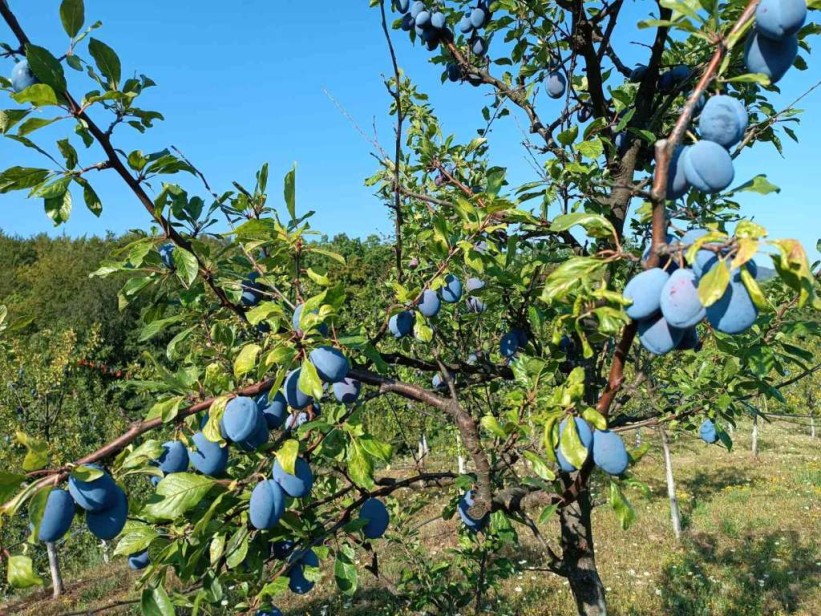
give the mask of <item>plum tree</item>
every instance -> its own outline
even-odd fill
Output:
[[[698,125],[700,136],[704,139],[718,143],[724,147],[729,148],[741,141],[746,131],[749,119],[747,111],[743,103],[736,98],[726,95],[719,95],[709,98],[700,114]]]
[[[348,360],[340,350],[330,346],[319,346],[310,353],[310,360],[316,369],[317,373],[322,380],[327,383],[336,383],[344,380],[350,369],[350,364]]]
[[[190,438],[194,447],[189,454],[190,463],[193,467],[202,474],[214,477],[221,476],[225,471],[227,467],[229,454],[227,446],[221,446],[220,444],[210,440],[201,432],[197,432]]]
[[[759,73],[765,75],[773,84],[779,82],[795,61],[798,51],[798,40],[796,36],[788,36],[781,40],[774,40],[756,32],[748,36],[744,51],[744,57],[747,68],[752,73]]]
[[[75,505],[74,501],[68,492],[62,489],[56,488],[49,492],[43,512],[38,531],[37,539],[44,542],[55,542],[64,536],[70,527],[75,513]]]
[[[417,309],[425,316],[430,318],[434,317],[438,314],[441,305],[438,295],[434,290],[426,289],[423,293],[420,301],[417,306]]]
[[[403,311],[392,316],[389,321],[389,329],[396,339],[409,335],[413,330],[415,318],[412,312],[408,311]]]
[[[551,71],[548,75],[546,80],[547,92],[550,97],[554,99],[559,99],[563,97],[565,93],[567,84],[567,80],[563,73],[559,71]]]
[[[365,501],[360,509],[359,518],[367,520],[367,524],[361,529],[367,539],[377,539],[382,537],[386,531],[389,525],[390,517],[387,509],[383,502],[375,498],[370,498]]]
[[[346,378],[341,381],[333,384],[332,388],[336,400],[345,404],[351,404],[357,401],[359,397],[361,389],[361,383],[358,381],[350,378]]]
[[[287,495],[296,498],[303,498],[309,494],[313,486],[314,478],[310,466],[306,460],[302,458],[296,458],[294,470],[294,473],[289,473],[283,468],[278,460],[275,461],[273,468],[273,478],[282,488]]]
[[[733,181],[735,173],[731,156],[725,148],[713,141],[701,140],[689,147],[682,157],[681,161],[687,182],[692,186],[697,189],[710,194],[720,192],[729,186]]]
[[[456,303],[461,299],[462,293],[462,284],[459,278],[452,274],[448,274],[444,280],[444,285],[439,289],[441,300],[447,303]]]
[[[281,427],[287,415],[287,409],[288,403],[282,391],[277,391],[271,399],[272,392],[269,390],[260,395],[256,400],[257,405],[260,410],[269,430],[277,429]]]
[[[157,464],[161,471],[165,474],[183,472],[188,469],[189,461],[188,450],[182,442],[177,440],[164,442],[162,446],[163,452],[157,460]]]
[[[659,301],[661,312],[668,324],[672,327],[682,329],[693,327],[701,321],[706,315],[706,310],[699,296],[697,278],[692,269],[686,268],[680,268],[671,274],[662,289]]]
[[[761,0],[756,8],[755,19],[755,29],[760,35],[776,41],[791,37],[798,33],[806,21],[807,8],[805,0]]]
[[[261,529],[269,529],[274,528],[285,511],[285,493],[278,483],[271,478],[260,482],[253,488],[249,504],[249,519],[254,528]]]
[[[69,477],[68,490],[75,503],[86,511],[101,511],[113,505],[117,497],[117,486],[109,474],[99,464],[88,464],[87,468],[92,469],[96,477],[86,480],[81,479],[73,474]]]
[[[705,419],[702,423],[699,429],[699,435],[702,440],[709,444],[717,443],[718,437],[716,426],[713,421],[709,419]]]
[[[630,279],[624,288],[623,295],[633,303],[625,308],[626,315],[635,320],[647,319],[657,314],[660,310],[660,299],[663,289],[670,278],[669,274],[661,268],[652,268],[641,272]]]
[[[21,92],[27,88],[37,83],[37,78],[31,70],[27,60],[23,59],[14,66],[11,75],[11,79],[12,87],[15,92]]]
[[[592,437],[592,451],[593,459],[596,465],[605,472],[611,475],[620,475],[624,473],[628,466],[629,458],[622,438],[617,434],[609,430],[594,430]]]
[[[133,570],[141,570],[146,568],[150,564],[150,560],[148,550],[144,550],[134,554],[129,555],[127,560],[129,567]]]
[[[246,396],[237,396],[229,401],[226,406],[220,422],[220,426],[226,437],[232,441],[238,442],[249,438],[255,430],[260,412],[254,399]]]
[[[111,540],[120,534],[125,525],[128,513],[128,500],[126,495],[120,487],[115,485],[113,492],[112,504],[101,510],[90,510],[86,512],[85,520],[88,528],[97,538],[104,540]]]

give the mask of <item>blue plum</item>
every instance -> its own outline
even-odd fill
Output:
[[[577,118],[580,123],[586,122],[592,117],[593,111],[592,107],[588,105],[583,105],[577,114]]]
[[[277,429],[281,427],[287,415],[287,400],[281,391],[277,391],[272,400],[270,398],[272,392],[269,390],[260,395],[257,399],[257,405],[261,412],[269,430]]]
[[[273,607],[269,609],[263,609],[257,610],[255,616],[283,616],[282,612],[276,607]]]
[[[699,429],[699,435],[702,440],[709,444],[717,443],[718,436],[715,424],[709,419],[705,419]]]
[[[75,502],[67,491],[58,488],[52,490],[48,495],[39,528],[37,539],[44,542],[55,542],[64,536],[70,527],[75,513]]]
[[[457,24],[457,28],[464,34],[470,34],[474,29],[473,25],[470,18],[470,13],[468,12],[461,18]]]
[[[361,389],[361,382],[350,378],[347,378],[333,385],[333,392],[336,399],[345,404],[352,404],[358,399]]]
[[[249,518],[253,527],[257,529],[270,529],[275,526],[285,511],[285,493],[279,484],[274,479],[260,481],[253,489],[249,504]]]
[[[676,350],[682,351],[691,350],[699,351],[702,345],[698,335],[697,327],[686,328],[679,344],[676,346]]]
[[[412,17],[410,13],[406,13],[402,18],[401,23],[401,30],[408,32],[414,28],[415,22],[414,18]]]
[[[677,88],[689,80],[692,75],[692,70],[688,67],[684,65],[678,65],[660,75],[658,86],[660,92],[664,94],[668,94],[672,92]]]
[[[431,26],[431,20],[432,16],[430,12],[426,10],[423,10],[418,13],[415,18],[415,24],[417,28],[427,28]]]
[[[548,75],[546,81],[546,87],[549,98],[558,99],[565,95],[567,80],[563,73],[556,71],[551,71]]]
[[[322,346],[313,350],[309,356],[310,361],[314,366],[320,378],[327,383],[334,383],[342,381],[347,375],[350,368],[350,364],[348,360],[340,350],[330,346]]]
[[[468,293],[480,290],[485,288],[485,282],[479,278],[471,277],[466,282],[465,287]]]
[[[31,70],[27,60],[23,59],[15,65],[12,71],[11,78],[12,87],[15,92],[20,92],[25,89],[38,82],[37,78]]]
[[[409,335],[413,330],[415,318],[412,312],[408,311],[403,311],[392,316],[389,321],[389,329],[396,339]]]
[[[301,335],[305,333],[300,326],[300,320],[304,308],[304,304],[299,304],[295,309],[292,318],[292,327],[294,331]],[[317,326],[317,330],[324,336],[328,336],[328,325],[322,323]],[[311,311],[311,314],[318,315],[319,311],[316,309]]]
[[[589,425],[586,421],[576,416],[574,419],[578,436],[580,441],[585,448],[589,449],[593,438],[593,434]],[[577,469],[564,455],[558,446],[555,452],[560,468],[567,473]],[[564,418],[559,426],[559,443],[567,425],[568,418]]]
[[[438,295],[435,291],[428,289],[423,291],[422,296],[417,306],[420,313],[429,318],[434,317],[438,314],[441,306],[440,300]]]
[[[269,432],[265,418],[262,412],[258,412],[256,417],[257,417],[255,428],[248,438],[238,442],[241,448],[247,451],[252,451],[257,449],[268,442]]]
[[[228,448],[212,441],[208,440],[202,432],[197,432],[191,438],[194,448],[189,454],[189,458],[192,466],[198,471],[203,474],[211,476],[218,476],[224,473],[227,467],[228,459]]]
[[[758,33],[772,40],[781,40],[796,34],[805,23],[807,11],[806,0],[760,0],[755,15],[755,27]]]
[[[484,301],[477,297],[473,296],[468,298],[466,305],[468,312],[479,314],[486,312],[487,307]]]
[[[396,11],[402,14],[407,13],[410,7],[410,0],[394,0],[393,4]]]
[[[300,595],[308,593],[314,588],[314,583],[308,580],[304,575],[304,571],[302,565],[296,565],[288,572],[289,582],[289,589],[294,593]]]
[[[175,245],[169,242],[162,245],[159,249],[159,253],[161,260],[165,267],[169,269],[174,269],[173,254],[175,249]]]
[[[663,288],[660,297],[660,306],[662,314],[669,325],[675,328],[681,329],[693,327],[706,316],[706,311],[698,295],[698,288],[697,277],[691,268],[681,268],[672,273]]]
[[[287,495],[296,498],[301,498],[308,495],[312,489],[314,478],[308,462],[302,458],[297,458],[295,465],[295,474],[287,473],[281,466],[278,460],[275,461],[272,474],[273,478],[280,485]]]
[[[312,400],[310,396],[301,391],[298,386],[301,369],[297,368],[288,374],[284,382],[284,396],[289,406],[295,409],[300,410],[304,408],[310,404]]]
[[[621,475],[626,469],[628,465],[628,455],[623,441],[619,435],[609,430],[596,430],[593,435],[592,442],[593,460],[597,466],[610,475]]]
[[[446,26],[446,17],[444,13],[440,11],[436,11],[431,15],[430,22],[430,26],[438,30],[443,30]]]
[[[459,278],[449,273],[444,280],[444,284],[439,291],[441,299],[447,303],[453,303],[458,302],[462,295],[462,284]]]
[[[647,66],[639,64],[632,69],[628,78],[630,82],[636,83],[642,81],[647,71]]]
[[[718,95],[712,97],[707,101],[699,118],[699,131],[702,139],[715,142],[726,148],[730,148],[742,139],[747,128],[749,120],[747,111],[743,103],[738,99],[728,95]]]
[[[490,17],[489,13],[486,7],[481,5],[473,9],[470,14],[470,22],[474,29],[479,29],[487,25]]]
[[[505,357],[513,357],[519,349],[519,337],[516,332],[512,331],[503,336],[500,342],[500,353]]]
[[[728,187],[734,179],[734,170],[732,158],[726,149],[717,143],[705,140],[701,140],[688,148],[682,157],[682,162],[687,182],[695,188],[707,193],[717,193]]]
[[[126,495],[120,487],[115,485],[113,504],[109,507],[100,511],[88,511],[86,514],[86,524],[89,530],[98,538],[104,540],[109,540],[115,538],[122,530],[126,522],[128,511],[128,503]]]
[[[447,76],[448,80],[452,82],[458,82],[461,78],[461,69],[458,64],[454,63],[449,63],[447,66]]]
[[[671,158],[668,171],[667,198],[673,200],[677,199],[684,195],[689,187],[682,163],[682,158],[689,146],[677,146]]]
[[[684,331],[670,326],[663,316],[658,316],[643,320],[638,322],[638,328],[639,340],[646,350],[656,355],[662,355],[667,353],[677,347],[684,335]]]
[[[411,5],[410,14],[414,19],[422,12],[425,10],[425,3],[419,0],[417,0]]]
[[[482,37],[476,37],[471,47],[473,54],[479,57],[483,56],[487,53],[488,47],[486,39]]]
[[[320,407],[317,403],[313,403],[312,407],[313,413],[309,414],[307,411],[303,411],[289,415],[285,420],[284,429],[287,431],[294,430],[311,421],[320,415],[321,411]]]
[[[668,273],[660,268],[651,268],[640,273],[633,277],[624,288],[623,295],[634,302],[625,309],[627,315],[634,320],[646,319],[656,314],[660,309],[660,298],[662,290],[670,277]]]
[[[474,502],[472,491],[468,489],[460,498],[457,504],[457,511],[464,525],[471,531],[475,533],[481,531],[486,525],[489,519],[487,514],[480,519],[475,519],[469,515],[469,509],[473,506]]]
[[[250,437],[256,428],[259,410],[254,399],[246,396],[237,396],[228,402],[221,420],[220,426],[228,439],[235,442],[242,441]]]
[[[752,299],[743,282],[731,279],[730,283],[721,298],[716,302],[707,308],[706,315],[709,322],[716,330],[728,334],[740,334],[752,327],[758,317],[758,311]]]
[[[71,476],[68,481],[68,490],[71,496],[78,506],[87,511],[100,511],[112,506],[115,502],[117,486],[109,474],[98,464],[89,464],[85,466],[104,471],[101,477],[88,481],[83,481]]]
[[[242,289],[241,302],[244,306],[249,307],[257,305],[262,298],[262,286],[255,281],[259,278],[259,272],[251,272],[242,283]]]
[[[359,518],[369,520],[362,530],[364,535],[369,539],[377,539],[382,537],[388,528],[390,517],[386,506],[379,500],[375,498],[370,498],[364,502],[360,510]]]
[[[183,442],[176,440],[166,442],[162,445],[163,451],[157,461],[158,466],[165,474],[183,472],[188,469],[189,461],[188,451]]]
[[[432,379],[431,384],[434,389],[438,389],[445,385],[444,377],[443,379],[442,375],[437,373]]]
[[[754,32],[748,36],[744,51],[744,57],[747,68],[752,73],[760,73],[766,75],[773,84],[778,82],[790,68],[795,60],[798,52],[798,41],[796,36],[789,36],[779,41],[773,40]]]
[[[296,544],[293,540],[286,540],[288,539],[274,542],[271,547],[271,553],[273,557],[282,560],[288,558],[295,548]]]
[[[140,570],[144,569],[148,566],[150,562],[149,555],[147,550],[143,550],[142,552],[136,553],[128,556],[128,566],[133,570]]]

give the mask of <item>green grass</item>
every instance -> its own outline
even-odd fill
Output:
[[[735,435],[736,446],[732,454],[684,435],[673,446],[674,466],[686,537],[678,544],[671,531],[661,455],[654,432],[644,434],[655,445],[633,472],[652,489],[648,499],[635,490],[627,491],[639,517],[628,531],[622,531],[610,508],[603,503],[593,511],[598,568],[607,588],[610,614],[628,616],[672,615],[738,616],[821,615],[821,556],[818,543],[821,529],[821,439],[812,440],[782,424],[763,427],[760,458],[749,455],[749,426],[742,425]],[[352,599],[337,594],[332,572],[328,566],[315,590],[305,597],[283,596],[279,605],[288,616],[345,614],[351,616],[412,614],[367,572],[360,570],[362,587]],[[575,613],[569,588],[563,579],[547,573],[524,570],[503,583],[498,592],[488,596],[483,613],[502,616],[571,615]],[[33,597],[24,605],[0,606],[0,612],[48,616],[97,607],[136,596],[132,584],[138,577],[119,563],[84,572],[80,583],[68,579],[69,596],[58,602]],[[419,529],[425,553],[440,556],[447,547],[456,545],[456,521],[434,520]],[[382,576],[395,581],[409,558],[397,545],[377,541]],[[513,556],[526,567],[538,566],[541,552],[524,529],[519,531],[523,543]],[[426,508],[416,516],[420,522],[435,518],[443,501]],[[546,537],[557,537],[558,525],[553,519],[543,530]],[[135,606],[123,606],[103,613],[135,613]],[[406,503],[416,495],[402,495]]]

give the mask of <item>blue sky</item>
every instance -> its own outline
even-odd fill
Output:
[[[254,173],[266,160],[271,166],[270,198],[279,200],[281,178],[294,162],[298,164],[297,208],[317,210],[312,226],[330,235],[342,232],[352,236],[391,233],[387,212],[361,181],[376,169],[371,146],[326,94],[326,90],[363,130],[389,147],[392,127],[386,112],[389,102],[381,78],[391,68],[376,9],[369,9],[367,0],[306,2],[302,0],[236,0],[229,4],[212,0],[142,1],[86,0],[86,21],[101,20],[104,27],[94,35],[118,49],[125,74],[147,73],[159,85],[144,96],[143,107],[160,110],[167,119],[143,136],[127,128],[118,133],[117,144],[126,151],[138,148],[148,153],[175,144],[204,172],[217,191],[229,188],[232,180],[252,186]],[[806,113],[799,128],[800,145],[785,138],[785,159],[766,143],[744,153],[736,162],[737,184],[763,172],[783,191],[764,197],[749,193],[739,196],[746,213],[768,228],[771,237],[796,237],[802,241],[813,259],[819,257],[814,244],[821,233],[821,196],[816,186],[821,117]],[[88,235],[148,226],[149,218],[111,171],[88,176],[105,203],[103,215],[98,220],[77,201],[70,221],[56,230],[37,201],[26,201],[19,192],[0,196],[0,228],[7,233],[25,236],[40,232]],[[427,63],[428,53],[399,33],[394,34],[400,64],[430,97],[445,130],[467,141],[482,122],[479,111],[490,91],[440,82],[438,69]],[[33,41],[61,53],[67,44],[58,19],[59,0],[8,0]],[[513,182],[531,180],[532,173],[521,147],[523,122],[508,118],[498,122],[491,138],[493,162],[508,167]],[[615,45],[629,65],[641,61],[644,48],[633,42],[647,40],[648,33],[634,30],[641,3],[630,3],[616,32]],[[782,93],[772,99],[778,108],[793,100],[821,78],[821,70],[811,62],[808,72],[791,71],[782,82]],[[14,142],[1,140],[0,157],[4,165],[39,163]],[[69,127],[64,124],[35,133],[35,137],[63,137]],[[821,88],[802,101],[803,109],[817,110],[821,104]],[[542,100],[540,112],[545,119],[559,111],[559,104]],[[98,162],[93,149],[85,164]],[[3,28],[3,41],[11,35]]]

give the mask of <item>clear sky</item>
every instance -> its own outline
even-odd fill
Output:
[[[389,147],[392,129],[382,75],[391,70],[377,10],[368,8],[368,1],[242,0],[163,0],[86,0],[86,21],[101,20],[104,26],[94,34],[118,50],[125,75],[144,72],[159,84],[144,96],[142,107],[161,111],[167,119],[143,136],[126,127],[115,139],[123,150],[155,151],[175,144],[205,173],[217,192],[230,188],[232,179],[251,186],[255,170],[266,160],[271,165],[270,198],[279,200],[282,175],[296,162],[298,210],[316,209],[313,227],[331,235],[342,232],[352,236],[391,233],[387,212],[362,181],[376,169],[372,146],[338,108],[342,107],[364,131]],[[818,88],[799,105],[808,112],[798,129],[800,145],[785,138],[785,159],[766,143],[744,153],[736,162],[736,184],[763,173],[783,191],[763,197],[750,193],[739,195],[745,211],[767,227],[771,236],[800,238],[813,259],[819,256],[814,246],[821,233],[821,193],[818,189],[821,93]],[[104,201],[104,213],[99,219],[87,212],[78,193],[70,222],[55,230],[38,201],[26,201],[20,192],[0,196],[0,227],[4,232],[26,236],[40,232],[88,235],[148,226],[148,216],[111,171],[88,176]],[[430,97],[446,131],[468,140],[482,122],[479,111],[490,91],[440,82],[440,71],[428,63],[429,52],[411,45],[404,33],[393,33],[400,64]],[[57,0],[8,0],[33,41],[62,54],[67,40],[59,24]],[[491,139],[493,162],[508,167],[512,182],[533,179],[521,145],[523,120],[509,117],[497,123]],[[646,41],[649,33],[634,30],[643,2],[629,2],[613,40],[627,64],[641,62],[647,50],[634,42]],[[821,79],[821,63],[811,61],[807,72],[791,71],[782,82],[782,93],[772,99],[780,109]],[[0,140],[1,164],[43,164],[12,141]],[[61,137],[68,133],[67,123],[36,132],[34,137]],[[540,113],[548,120],[559,104],[542,100]],[[10,40],[10,33],[2,26],[2,40]],[[91,155],[86,164],[100,160]]]

